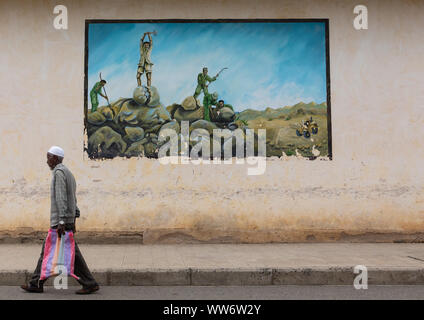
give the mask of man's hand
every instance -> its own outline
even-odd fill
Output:
[[[57,228],[58,237],[61,238],[61,236],[65,234],[65,226],[61,224],[59,224]]]

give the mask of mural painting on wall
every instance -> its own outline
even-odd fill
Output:
[[[172,129],[176,131],[180,140],[184,124],[190,133],[195,129],[205,129],[212,141],[214,129],[238,130],[244,134],[250,128],[256,133],[260,129],[266,129],[266,157],[297,156],[331,158],[331,136],[328,43],[328,20],[283,20],[174,21],[170,20],[146,21],[102,21],[90,20],[86,22],[85,107],[85,120],[88,142],[85,148],[90,158],[136,157],[141,156],[157,158],[160,148],[167,140],[162,138],[165,129]],[[218,145],[223,149],[226,139],[220,139]],[[188,148],[192,148],[195,141],[188,139]],[[235,152],[234,139],[230,138]]]

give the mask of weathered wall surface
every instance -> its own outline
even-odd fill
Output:
[[[0,2],[0,34],[2,42],[0,54],[0,229],[13,235],[48,228],[50,171],[46,164],[46,150],[52,145],[61,145],[66,151],[65,163],[73,172],[78,182],[78,201],[82,214],[78,227],[83,231],[144,232],[145,242],[186,241],[244,241],[248,242],[291,241],[354,240],[357,236],[373,241],[377,233],[385,234],[387,242],[398,234],[413,237],[424,230],[424,171],[422,166],[424,127],[424,41],[424,1],[362,1],[369,9],[369,30],[357,31],[352,27],[354,1],[198,1],[193,0],[119,1],[60,1],[68,7],[69,31],[60,31],[53,28],[53,11],[56,1],[9,1]],[[106,161],[91,161],[83,154],[84,56],[84,19],[158,19],[162,18],[330,18],[330,44],[333,161],[310,161],[297,159],[268,161],[265,175],[248,177],[246,165],[161,165],[156,159],[117,159]]]

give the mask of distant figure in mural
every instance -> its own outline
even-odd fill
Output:
[[[98,99],[98,94],[107,100],[108,98],[107,96],[102,94],[102,89],[106,83],[106,81],[105,80],[101,80],[94,85],[90,92],[91,106],[92,104],[91,111],[91,112],[95,112],[96,111],[99,104]]]
[[[213,105],[217,105],[218,94],[219,93],[215,92],[211,94],[207,93],[204,93],[203,105],[204,109],[204,120],[211,121],[211,115],[213,115],[211,108]]]
[[[64,158],[64,152],[62,148],[53,145],[47,152],[47,164],[52,172],[52,179],[50,187],[51,195],[50,229],[47,237],[43,244],[40,256],[35,270],[31,277],[29,283],[21,286],[23,290],[33,293],[43,293],[43,283],[56,272],[52,266],[61,264],[66,267],[67,276],[74,276],[83,288],[75,292],[78,294],[89,294],[99,290],[99,286],[90,271],[73,237],[76,230],[75,226],[76,220],[80,215],[80,211],[77,205],[76,192],[76,182],[72,173],[62,162]]]
[[[308,129],[313,120],[312,121],[312,117],[310,117],[310,120],[303,121],[303,125],[305,129]]]
[[[224,100],[219,100],[217,106],[216,104],[216,109],[218,113],[219,116],[219,111],[224,107],[230,108],[230,109],[234,111],[233,106],[229,104],[225,104]]]
[[[140,41],[140,58],[137,71],[137,81],[139,88],[141,85],[141,76],[146,72],[147,87],[151,87],[152,68],[153,64],[151,61],[151,54],[153,46],[153,42],[151,34],[156,35],[156,30],[152,32],[145,32],[142,37]],[[149,41],[144,41],[147,34]]]
[[[196,98],[200,95],[201,91],[203,90],[204,95],[206,96],[209,94],[208,89],[208,85],[212,82],[216,80],[219,75],[218,73],[215,77],[210,77],[208,74],[208,68],[204,67],[202,71],[202,73],[199,73],[197,79],[197,86],[194,93],[193,97]]]
[[[226,104],[223,99],[219,100],[215,107],[214,112],[215,121],[227,123],[233,121],[235,117],[235,113],[232,105],[228,104]]]

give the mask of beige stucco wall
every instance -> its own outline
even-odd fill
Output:
[[[361,1],[369,9],[369,30],[357,31],[352,26],[354,7],[359,1],[274,1],[270,0],[206,1],[193,0],[117,1],[1,1],[0,5],[0,187],[0,230],[44,230],[48,227],[50,171],[46,164],[45,154],[50,145],[61,145],[66,151],[65,162],[75,175],[78,183],[78,199],[82,214],[79,224],[79,230],[145,231],[145,241],[162,241],[193,238],[208,241],[289,241],[346,239],[351,234],[393,233],[408,234],[424,231],[424,150],[423,146],[424,132],[424,1]],[[83,152],[84,129],[83,118],[84,92],[84,19],[158,19],[163,18],[330,18],[330,43],[333,161],[310,161],[297,159],[268,161],[265,175],[248,177],[246,165],[181,165],[163,166],[156,160],[142,159],[91,161]],[[53,6],[64,3],[68,8],[70,30],[60,31],[53,28]]]

